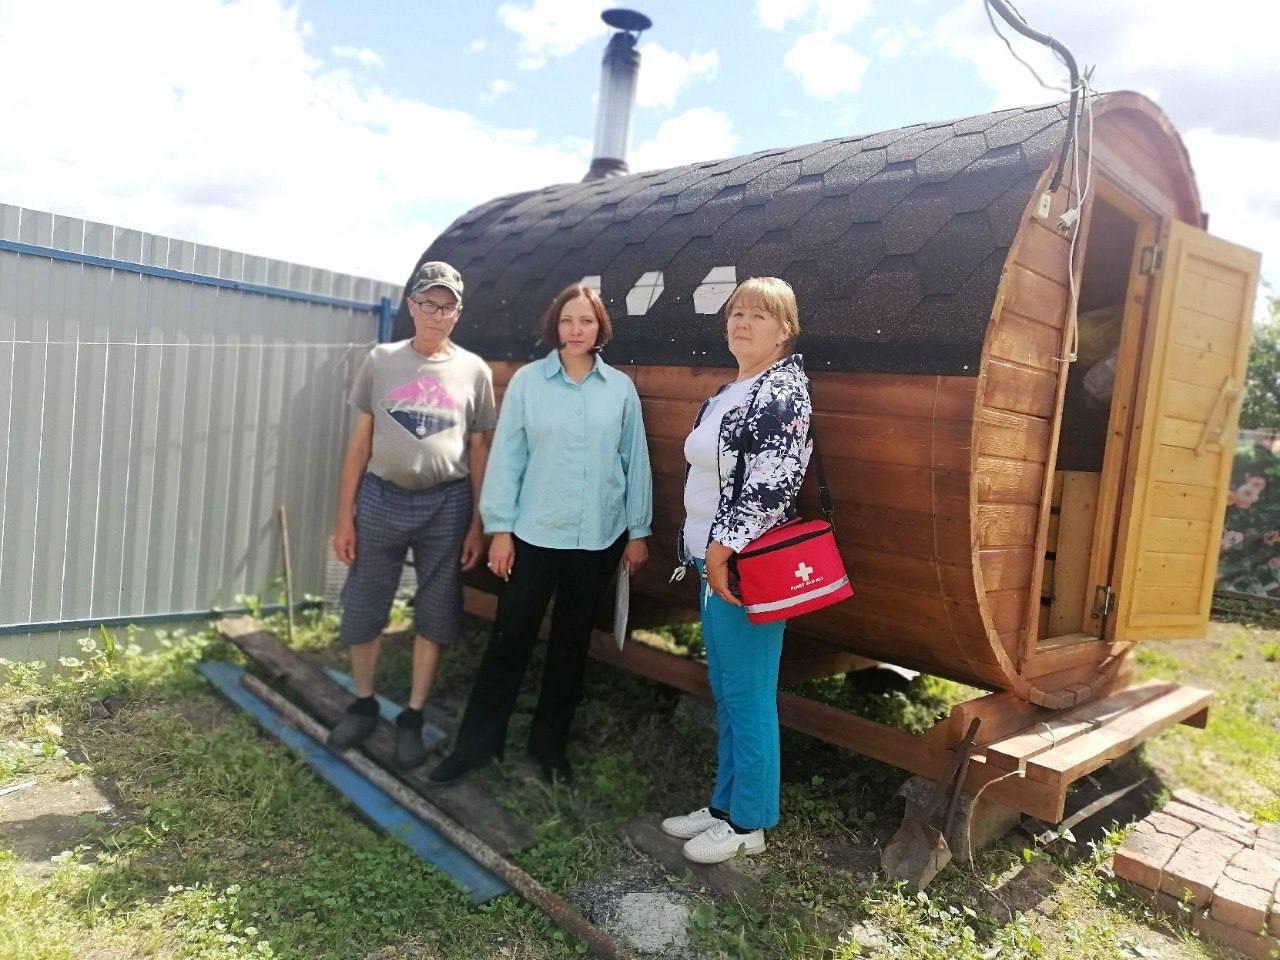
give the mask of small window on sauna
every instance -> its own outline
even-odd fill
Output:
[[[715,314],[721,309],[737,285],[735,266],[719,266],[712,268],[694,292],[693,297],[696,312],[700,314]]]
[[[664,287],[663,273],[659,271],[651,271],[643,274],[629,292],[626,298],[628,316],[638,316],[645,315],[662,294]]]

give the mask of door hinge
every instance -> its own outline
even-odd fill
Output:
[[[1097,585],[1095,589],[1095,602],[1093,612],[1094,616],[1100,619],[1105,619],[1113,609],[1115,595],[1113,589],[1108,585]]]
[[[1164,249],[1157,245],[1143,247],[1141,260],[1140,271],[1141,275],[1153,275],[1163,267],[1164,259]]]

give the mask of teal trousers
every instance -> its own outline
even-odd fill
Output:
[[[727,813],[736,826],[749,829],[774,827],[779,819],[780,768],[777,687],[785,621],[753,625],[742,608],[726,603],[707,588],[703,561],[695,561],[698,572],[702,634],[707,656],[709,681],[716,707],[717,737],[717,774],[710,806]]]

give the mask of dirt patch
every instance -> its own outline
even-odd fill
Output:
[[[120,816],[113,789],[99,781],[82,775],[69,780],[45,782],[0,798],[0,844],[12,850],[26,865],[27,870],[38,877],[53,873],[53,857],[74,847],[97,821],[113,821]]]
[[[662,868],[655,864],[641,863],[603,881],[589,885],[574,893],[573,900],[581,905],[583,914],[589,921],[629,944],[635,950],[647,957],[659,957],[663,960],[694,960],[697,956],[688,945],[688,919],[695,902],[691,895],[681,892]]]

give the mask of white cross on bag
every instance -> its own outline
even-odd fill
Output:
[[[794,574],[798,579],[802,579],[804,583],[808,583],[810,579],[810,576],[815,570],[802,561],[800,562]]]

